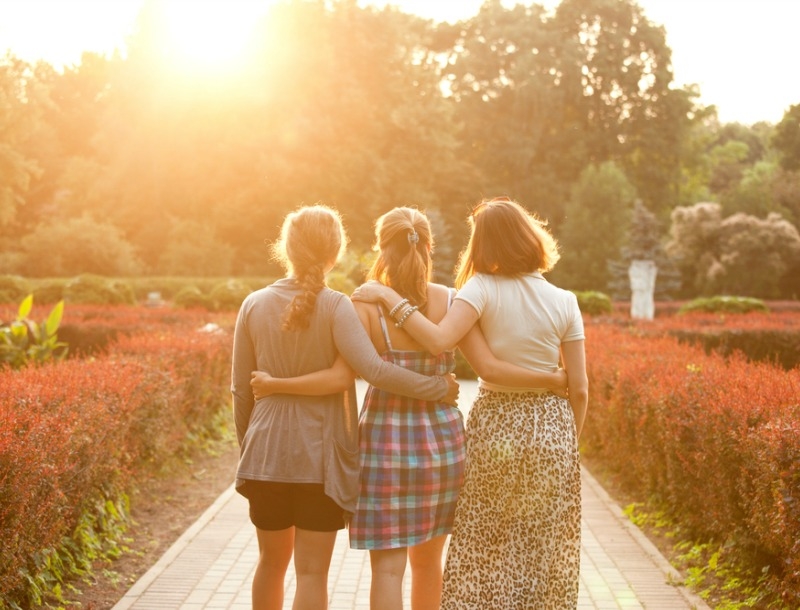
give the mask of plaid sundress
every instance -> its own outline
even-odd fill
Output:
[[[355,549],[389,549],[413,546],[452,531],[456,500],[462,483],[465,457],[465,438],[463,417],[459,409],[453,406],[400,396],[370,386],[367,390],[359,424],[361,463],[360,492],[356,510],[349,527],[350,546]],[[425,375],[445,375],[455,369],[454,352],[446,352],[434,357],[430,352],[392,349],[384,317],[379,308],[380,322],[387,349],[382,355],[385,360]]]

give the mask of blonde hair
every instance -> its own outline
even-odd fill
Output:
[[[546,228],[547,223],[528,211],[519,204],[507,198],[501,197],[482,201],[476,206],[470,216],[471,235],[468,243],[459,260],[455,284],[457,288],[462,287],[471,276],[477,273],[483,273],[506,276],[513,276],[537,271],[546,272],[552,269],[560,257],[557,241]]]
[[[283,224],[280,237],[272,246],[273,258],[282,264],[289,275],[293,276],[302,289],[301,294],[295,296],[287,307],[284,317],[283,330],[294,330],[308,327],[310,317],[314,309],[318,293],[326,286],[325,273],[330,265],[335,264],[344,253],[347,243],[347,237],[339,213],[331,208],[320,204],[303,207],[287,215]]]
[[[381,216],[376,222],[376,242],[373,249],[378,252],[378,256],[368,274],[368,279],[373,279],[391,287],[402,296],[421,309],[425,308],[427,301],[428,284],[432,276],[432,263],[430,253],[433,246],[433,240],[430,224],[426,216],[417,209],[406,207],[397,207]]]

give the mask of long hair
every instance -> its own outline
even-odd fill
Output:
[[[430,224],[426,216],[417,209],[406,207],[397,207],[381,216],[376,223],[376,242],[373,249],[379,254],[367,276],[391,287],[414,305],[423,310],[427,303],[428,284],[432,276],[432,265],[430,253],[433,246],[433,240]]]
[[[272,246],[273,258],[283,265],[288,275],[292,276],[302,289],[301,293],[293,298],[284,315],[283,330],[294,330],[308,327],[310,317],[314,309],[318,293],[326,286],[325,273],[330,266],[336,263],[345,251],[347,238],[339,213],[331,208],[320,204],[301,208],[287,215],[283,224],[280,237]]]
[[[519,204],[507,198],[500,197],[483,201],[476,206],[470,216],[471,236],[465,249],[460,255],[455,284],[457,288],[462,287],[471,276],[477,273],[512,276],[538,271],[546,272],[552,269],[560,257],[557,241],[546,228],[546,222],[529,212]]]

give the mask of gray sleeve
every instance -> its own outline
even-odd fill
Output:
[[[349,298],[343,296],[336,304],[332,318],[333,339],[338,350],[353,369],[370,384],[392,393],[430,401],[437,401],[447,393],[447,384],[443,377],[422,375],[383,360],[376,351]]]
[[[244,438],[255,401],[250,384],[251,372],[257,370],[256,357],[253,343],[248,331],[246,307],[243,303],[237,318],[234,333],[231,378],[231,390],[233,402],[233,411],[236,434],[240,447]]]

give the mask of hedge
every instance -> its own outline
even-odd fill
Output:
[[[52,558],[69,555],[87,518],[108,507],[108,500],[124,497],[136,475],[155,472],[166,457],[180,451],[189,436],[208,429],[226,406],[230,372],[230,333],[213,326],[202,329],[197,316],[189,313],[175,319],[139,308],[106,308],[105,312],[122,332],[101,354],[90,359],[73,359],[14,371],[8,368],[0,370],[0,496],[0,539],[4,542],[0,561],[0,608],[35,607],[47,583],[57,592],[64,575]]]
[[[581,448],[613,471],[636,496],[653,500],[699,540],[718,540],[768,557],[770,590],[788,607],[800,607],[800,369],[786,370],[764,363],[749,362],[740,352],[726,356],[706,352],[699,346],[683,344],[673,337],[654,334],[651,328],[587,321],[587,365],[590,378],[590,406]]]

